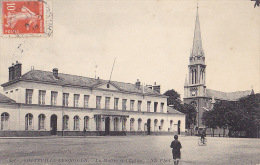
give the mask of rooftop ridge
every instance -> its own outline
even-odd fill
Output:
[[[100,79],[98,79],[85,76],[71,74],[65,73],[58,73],[60,74],[72,76],[82,77],[83,78],[87,78],[95,80],[101,80],[106,81],[110,82],[108,81],[113,82],[115,82],[127,84],[135,85],[135,83],[132,83],[120,81],[109,80],[103,79],[98,78]],[[22,75],[22,76],[32,71],[36,71],[47,72],[52,73],[52,71],[48,71],[36,69],[32,70],[31,70]],[[146,87],[145,85],[144,87]]]
[[[233,93],[244,92],[248,92],[253,90],[247,90],[239,91],[229,92],[225,92],[217,90],[209,89],[208,88],[205,90],[210,90],[223,93],[230,94],[228,93]]]
[[[140,86],[140,88],[137,88],[135,83],[124,82],[118,81],[112,81],[101,79],[91,78],[86,76],[82,76],[64,73],[58,73],[58,77],[61,77],[57,79],[56,79],[52,71],[36,70],[30,70],[21,76],[21,79],[17,80],[19,81],[29,81],[43,83],[49,83],[59,85],[67,85],[84,87],[95,88],[99,88],[100,85],[105,84],[110,82],[111,84],[120,90],[126,92],[131,92],[141,94],[141,93],[151,95],[164,96],[164,95],[156,91],[145,86]],[[1,86],[10,84],[10,82],[6,82]]]
[[[102,79],[97,79],[89,77],[79,75],[75,75],[66,73],[58,73],[60,74],[67,75],[80,77],[92,79],[97,80],[104,80]],[[52,71],[48,71],[35,69],[33,70],[31,70],[25,73],[25,74],[30,72],[33,71],[38,71],[45,72],[54,73]],[[24,74],[23,73],[23,75],[24,75]]]
[[[225,92],[209,89],[205,89],[209,92],[206,92],[206,96],[209,97],[214,97],[216,99],[231,101],[235,101],[243,97],[245,97],[252,94],[252,90],[239,91],[231,92]]]
[[[233,93],[246,92],[251,92],[253,90],[243,90],[245,91],[240,91],[230,92],[226,92],[230,94]]]

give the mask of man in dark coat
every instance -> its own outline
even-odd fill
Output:
[[[174,165],[178,165],[179,163],[180,157],[181,159],[181,154],[180,149],[182,148],[181,144],[178,140],[178,135],[175,135],[174,138],[176,140],[172,141],[170,148],[171,146],[172,150],[172,153],[174,161]]]

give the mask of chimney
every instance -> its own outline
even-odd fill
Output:
[[[135,83],[137,88],[140,89],[140,88],[141,83],[138,78],[136,83]]]
[[[17,61],[16,60],[16,64],[14,66],[14,79],[18,79],[21,78],[22,70],[22,64]]]
[[[58,68],[54,68],[53,71],[53,75],[57,80],[58,78]]]
[[[153,87],[152,88],[153,90],[159,93],[160,93],[160,85],[156,85],[156,82],[155,82]]]
[[[15,80],[14,79],[14,74],[15,76],[14,72],[15,70],[14,63],[11,64],[13,65],[8,68],[9,70],[9,81]]]

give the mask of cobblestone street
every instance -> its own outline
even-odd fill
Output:
[[[0,164],[173,164],[170,145],[173,138],[172,136],[123,136],[113,137],[74,137],[68,138],[54,137],[7,139],[0,139]],[[198,137],[189,137],[181,136],[179,139],[183,147],[181,151],[182,155],[181,164],[220,164],[222,165],[239,164],[243,165],[248,164],[260,164],[260,139],[248,139],[212,137],[207,137],[207,146],[199,146],[197,143]]]

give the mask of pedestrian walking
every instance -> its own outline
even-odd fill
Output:
[[[182,148],[181,144],[178,139],[178,135],[175,135],[174,138],[175,140],[171,142],[171,143],[170,147],[172,148],[172,152],[174,163],[174,165],[178,165],[181,158],[181,153],[180,149]]]

